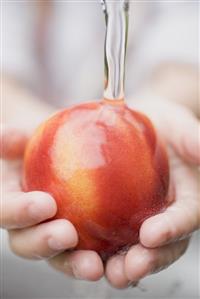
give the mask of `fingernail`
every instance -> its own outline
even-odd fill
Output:
[[[52,250],[57,251],[64,250],[66,248],[63,244],[63,243],[53,238],[49,238],[47,242],[48,242],[48,245]]]
[[[137,281],[135,282],[130,282],[128,283],[128,287],[134,288],[135,286],[136,288],[139,282]]]
[[[75,263],[71,262],[73,263],[70,263],[70,265],[72,269],[73,274],[76,279],[83,280],[83,279],[86,280],[86,279],[82,277],[82,275],[79,270]]]
[[[53,201],[50,197],[46,196],[44,196],[40,199],[39,197],[37,200],[33,199],[30,204],[28,208],[29,215],[34,219],[36,219],[39,221],[45,220],[45,219],[53,217],[56,211],[56,208]]]

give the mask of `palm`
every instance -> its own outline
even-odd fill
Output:
[[[198,131],[198,123],[192,114],[184,108],[168,103],[157,102],[151,103],[142,102],[137,105],[137,109],[149,115],[155,124],[160,135],[169,146],[169,151],[170,173],[171,177],[170,186],[170,191],[172,202],[165,212],[159,215],[150,218],[143,223],[140,233],[140,244],[134,246],[126,253],[122,255],[116,255],[109,259],[105,268],[105,274],[110,283],[117,288],[121,288],[125,287],[132,281],[137,281],[149,273],[165,268],[172,263],[182,255],[188,246],[188,235],[198,227],[199,221],[199,210],[197,196],[197,171],[190,165],[186,162],[195,162],[199,163],[199,158],[195,145],[191,151],[187,142],[194,144],[194,135],[190,133]],[[64,262],[67,254],[63,253],[61,258],[56,257],[49,261],[51,264],[61,271],[66,272],[63,266],[63,260]],[[167,115],[166,119],[162,115]],[[93,264],[92,268],[95,268],[95,264]],[[173,129],[169,128],[169,124]],[[189,150],[192,154],[188,154]]]
[[[199,227],[200,219],[200,210],[198,196],[198,184],[197,180],[198,174],[197,170],[190,162],[200,163],[200,159],[197,146],[198,144],[197,133],[199,125],[194,116],[187,110],[181,107],[179,111],[178,106],[165,102],[164,103],[155,101],[154,103],[150,102],[142,102],[137,104],[137,109],[143,111],[150,116],[156,126],[160,136],[169,145],[169,151],[168,149],[170,168],[170,196],[171,202],[165,212],[147,219],[143,224],[140,231],[140,244],[134,246],[123,256],[117,255],[113,257],[107,262],[106,273],[108,279],[113,286],[122,288],[127,286],[130,281],[137,281],[150,273],[156,272],[168,266],[181,256],[185,251],[189,242],[189,235]],[[190,149],[190,143],[194,145]],[[118,267],[116,271],[116,263]]]
[[[170,178],[170,197],[172,201],[164,213],[152,217],[146,220],[143,224],[140,231],[140,243],[132,247],[124,254],[114,256],[109,259],[105,267],[105,274],[107,278],[113,286],[120,288],[126,287],[130,282],[139,280],[149,273],[165,268],[181,256],[188,246],[189,235],[199,226],[200,220],[200,209],[197,194],[197,171],[192,164],[187,164],[192,162],[196,164],[200,163],[196,139],[198,128],[198,122],[190,112],[184,108],[165,102],[144,102],[136,103],[136,109],[140,110],[150,116],[157,128],[159,134],[169,146]],[[44,242],[40,239],[48,224],[38,224],[38,223],[31,223],[31,227],[15,230],[11,229],[10,232],[12,247],[17,254],[30,258],[33,254],[34,245],[37,252],[36,256],[44,257],[55,256],[47,260],[51,265],[58,270],[78,278],[93,280],[99,279],[103,274],[103,264],[99,257],[95,252],[89,251],[82,251],[66,252],[66,249],[74,246],[77,241],[76,232],[70,223],[59,222],[60,228],[58,226],[56,231],[64,231],[60,236],[60,242],[65,241],[61,250],[49,250]],[[22,167],[22,160],[7,163],[4,173],[4,184],[5,193],[12,198],[21,193],[20,182]],[[19,243],[24,243],[26,240],[31,245],[25,249],[20,247]],[[58,225],[55,221],[49,221],[49,227]],[[51,212],[47,217],[40,220],[45,220],[53,216]],[[36,241],[32,245],[34,233]],[[13,228],[9,224],[8,222],[6,228]]]

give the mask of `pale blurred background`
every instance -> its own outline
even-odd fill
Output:
[[[103,279],[97,282],[88,282],[70,279],[52,269],[44,262],[33,262],[21,259],[13,255],[10,251],[7,244],[6,233],[2,234],[3,248],[1,267],[5,274],[1,277],[1,286],[3,289],[3,295],[2,299],[112,299],[118,298],[135,299],[141,299],[145,298],[158,299],[199,299],[200,293],[200,258],[199,253],[200,243],[199,234],[195,235],[186,254],[178,261],[166,270],[148,277],[141,281],[139,287],[133,288],[129,288],[125,290],[118,290],[111,288],[107,282]]]
[[[3,71],[10,77],[15,78],[27,87],[40,99],[48,101],[56,106],[61,107],[87,100],[96,99],[102,97],[103,83],[103,51],[105,30],[104,17],[98,1],[46,1],[42,2],[38,1],[2,1],[2,63]],[[94,283],[71,280],[49,268],[44,262],[32,262],[23,260],[13,255],[9,250],[5,232],[1,231],[2,254],[1,269],[5,272],[1,277],[1,286],[2,298],[19,299],[33,299],[46,298],[50,299],[63,298],[73,299],[84,298],[90,299],[127,298],[178,298],[195,299],[200,298],[200,284],[199,235],[195,235],[188,251],[178,262],[165,271],[147,278],[141,282],[140,288],[131,288],[121,291],[112,289],[104,280]],[[182,63],[195,66],[198,64],[198,1],[133,1],[130,7],[130,25],[126,69],[126,94],[128,99],[133,98],[158,65],[167,63]]]
[[[104,16],[98,0],[86,1],[47,1],[3,1],[2,20],[3,71],[9,75],[18,79],[43,99],[50,101],[59,106],[64,106],[81,101],[95,99],[102,97],[104,73],[103,54],[105,31]],[[160,64],[167,63],[185,63],[191,65],[196,65],[198,60],[198,1],[131,1],[130,9],[129,30],[126,70],[126,96],[131,99],[143,83]]]

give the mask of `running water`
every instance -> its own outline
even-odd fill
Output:
[[[105,49],[105,76],[104,99],[109,100],[120,101],[124,101],[124,87],[125,67],[125,63],[126,49],[128,33],[128,20],[129,0],[114,0],[116,1],[108,0],[101,0],[102,7],[105,14],[106,26]]]

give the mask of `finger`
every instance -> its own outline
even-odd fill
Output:
[[[23,157],[24,152],[28,139],[28,134],[24,132],[17,129],[8,127],[9,126],[1,125],[0,144],[0,158],[11,160],[16,159]]]
[[[125,273],[125,255],[116,255],[112,257],[107,261],[105,272],[106,277],[109,282],[113,287],[121,289],[125,288],[129,286],[130,282]]]
[[[170,101],[164,100],[161,98],[156,99],[155,95],[151,100],[148,94],[147,99],[142,101],[135,102],[135,107],[148,115],[153,121],[158,128],[158,131],[160,131],[160,136],[170,144],[172,145],[179,155],[188,162],[200,165],[200,124],[196,116],[188,109],[182,105],[174,103],[172,104]]]
[[[125,273],[129,281],[137,281],[141,279],[150,274],[158,272],[166,268],[179,258],[184,253],[187,248],[189,241],[187,240],[183,240],[175,243],[158,248],[152,249],[148,249],[139,244],[132,247],[128,252],[125,258]]]
[[[63,251],[74,247],[77,245],[78,239],[77,233],[73,225],[69,221],[60,219],[58,220],[54,220],[50,222],[44,223],[37,226],[25,229],[20,230],[16,230],[10,231],[9,235],[10,243],[11,248],[14,253],[22,257],[32,259],[36,259],[47,258],[55,255]]]
[[[22,164],[20,160],[10,162],[12,161],[1,160],[1,164],[2,174],[1,178],[2,184],[3,198],[8,192],[12,192],[21,191],[21,178]]]
[[[49,264],[56,269],[61,272],[69,276],[84,280],[96,281],[98,280],[103,276],[104,270],[102,261],[100,257],[96,252],[87,250],[79,250],[69,253],[63,253],[52,258],[48,260]]]
[[[56,213],[57,208],[54,199],[48,194],[43,192],[37,191],[29,192],[25,193],[21,192],[11,193],[6,196],[6,198],[2,199],[0,203],[1,210],[0,219],[0,226],[6,229],[14,229],[28,227],[41,222],[45,220],[53,217]]]
[[[174,167],[172,170],[172,179],[174,183],[176,196],[175,202],[170,205],[163,213],[159,214],[148,219],[142,224],[140,231],[140,242],[146,247],[152,248],[161,246],[169,243],[173,241],[185,238],[189,235],[194,231],[198,229],[200,224],[200,209],[199,200],[198,183],[197,179],[198,175],[197,171],[181,164],[178,164],[179,160],[176,159]]]
[[[173,113],[173,115],[167,116],[165,125],[163,122],[163,132],[165,137],[168,141],[174,148],[177,152],[180,155],[187,161],[196,164],[200,165],[200,124],[198,120],[194,114],[189,110],[185,107],[179,106]]]

